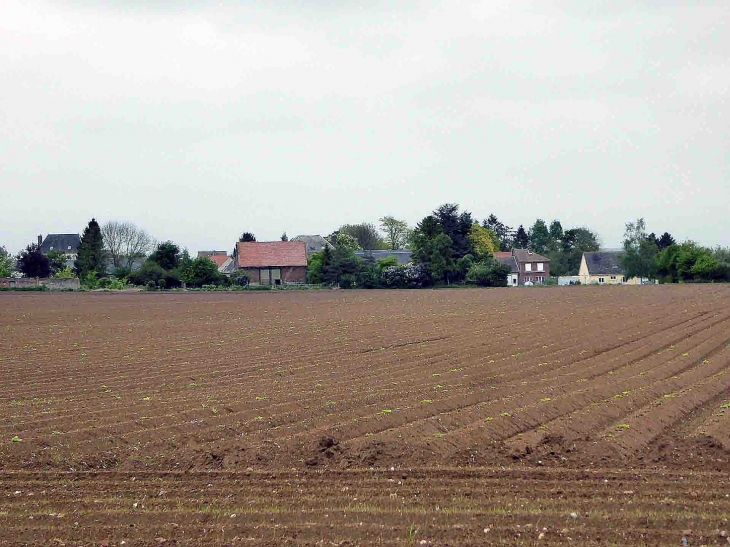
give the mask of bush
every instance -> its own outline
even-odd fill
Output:
[[[65,267],[55,273],[54,277],[58,279],[71,279],[75,277],[70,267]]]
[[[509,267],[498,263],[493,259],[479,262],[473,265],[469,270],[466,276],[467,283],[479,286],[500,287],[507,287],[507,277],[509,273]]]
[[[244,274],[239,274],[231,280],[232,285],[240,287],[245,287],[249,285],[250,281],[250,279],[248,275]]]
[[[425,267],[420,264],[409,263],[403,266],[393,266],[385,268],[381,275],[381,281],[384,286],[390,288],[419,288],[429,283],[429,276]]]
[[[192,261],[191,265],[183,271],[182,278],[187,284],[193,287],[197,287],[209,285],[227,284],[227,278],[218,271],[218,267],[213,261],[206,257],[199,257]]]
[[[149,291],[155,291],[156,289],[156,283],[153,281],[151,280],[147,282],[146,286],[146,290]]]
[[[164,278],[159,280],[158,280],[157,284],[160,290],[165,290],[166,286],[166,282]]]
[[[356,277],[352,274],[341,274],[340,279],[339,286],[344,289],[352,289],[357,288]]]
[[[149,259],[145,261],[140,269],[129,274],[128,279],[131,284],[139,286],[148,286],[151,280],[156,287],[160,279],[164,279],[166,288],[175,288],[180,286],[180,280],[176,271],[163,269],[160,265]]]
[[[133,271],[129,268],[123,267],[119,267],[114,269],[113,276],[118,279],[124,279],[128,277],[129,277],[132,272]]]

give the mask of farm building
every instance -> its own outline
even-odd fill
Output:
[[[510,267],[510,272],[507,277],[507,282],[508,286],[517,286],[519,282],[519,267],[511,252],[497,252],[493,253],[494,258],[500,263],[509,267]]]
[[[620,263],[621,251],[599,251],[597,252],[584,252],[581,261],[579,272],[579,278],[582,284],[640,284],[641,280],[637,278],[626,279],[623,269]]]
[[[288,283],[306,283],[307,269],[307,247],[305,241],[275,241],[273,242],[238,242],[236,247],[235,266],[235,271],[246,274],[252,285],[280,285]]]

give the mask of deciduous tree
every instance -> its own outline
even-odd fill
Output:
[[[498,238],[495,233],[479,224],[475,222],[472,226],[468,236],[475,256],[479,261],[486,256],[492,256],[492,253],[499,251],[500,247],[500,243]]]
[[[144,258],[153,248],[153,238],[149,233],[130,222],[110,221],[101,226],[101,231],[104,247],[109,254],[115,268],[131,269],[135,259]]]
[[[549,230],[543,219],[537,219],[533,226],[530,228],[529,235],[529,248],[534,252],[544,254],[548,249],[551,242],[551,238]]]
[[[346,234],[352,237],[357,241],[358,245],[361,249],[372,250],[377,250],[385,247],[385,242],[377,229],[373,224],[367,223],[362,223],[358,224],[347,224],[340,227],[337,233]]]
[[[379,219],[381,229],[385,234],[385,241],[389,249],[395,250],[404,248],[408,242],[410,231],[408,225],[405,221],[399,220],[390,215]]]
[[[13,262],[12,256],[8,252],[4,246],[0,246],[0,278],[5,277],[9,277]]]
[[[646,278],[653,279],[657,275],[655,258],[658,252],[657,246],[655,242],[647,238],[644,219],[640,218],[635,222],[630,222],[626,224],[623,246],[624,251],[620,259],[626,278]]]

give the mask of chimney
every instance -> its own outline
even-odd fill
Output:
[[[40,235],[38,235],[38,244],[39,248],[41,246],[43,241],[43,237],[42,234]]]

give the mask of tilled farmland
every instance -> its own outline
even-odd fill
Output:
[[[730,545],[730,287],[721,285],[586,287],[478,290],[228,293],[0,294],[0,530],[0,544],[193,545],[201,544],[380,545],[607,545],[701,545]]]

